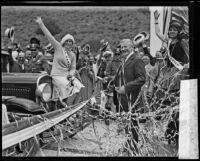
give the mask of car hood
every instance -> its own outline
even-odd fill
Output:
[[[36,83],[39,76],[43,74],[40,73],[3,73],[2,76],[2,83]]]

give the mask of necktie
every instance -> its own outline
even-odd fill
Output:
[[[124,74],[124,67],[126,60],[127,57],[125,57],[122,61],[122,70]]]

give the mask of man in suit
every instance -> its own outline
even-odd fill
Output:
[[[27,65],[25,61],[25,53],[21,52],[18,54],[17,61],[16,63],[15,61],[12,67],[12,71],[10,72],[17,73],[26,73],[28,69]]]
[[[122,65],[119,69],[116,76],[117,77],[117,81],[115,85],[115,89],[118,94],[119,102],[122,107],[120,108],[124,111],[129,113],[130,109],[132,114],[136,113],[140,106],[140,104],[139,104],[132,108],[132,107],[136,100],[140,92],[141,88],[145,83],[146,79],[145,65],[141,58],[139,58],[137,54],[134,51],[133,44],[131,40],[129,39],[124,39],[120,41],[121,48],[121,52],[123,56],[123,61]],[[136,116],[132,115],[131,120],[131,128],[126,127],[125,130],[128,135],[131,136],[131,140],[127,140],[127,148],[129,148],[133,151],[133,155],[134,154],[138,153],[137,142],[138,144],[138,122]]]

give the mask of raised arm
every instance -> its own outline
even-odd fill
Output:
[[[60,44],[53,36],[49,31],[45,25],[44,24],[41,18],[42,17],[37,17],[36,21],[43,32],[45,36],[46,36],[48,40],[54,48],[56,51],[57,49],[60,45]]]
[[[104,51],[100,50],[100,54],[98,59],[97,62],[97,66],[100,66],[102,57],[103,56],[103,52]]]
[[[100,55],[98,60],[97,61],[97,66],[100,66],[102,57],[103,57],[103,53],[104,53],[107,47],[107,43],[104,43],[102,47],[100,47]]]
[[[160,15],[157,10],[154,12],[154,18],[155,28],[155,32],[159,39],[164,42],[165,40],[165,38],[163,34],[161,33],[160,28],[158,24],[159,24],[158,21],[158,19]]]
[[[150,64],[153,66],[154,66],[156,62],[156,58],[154,57],[150,54],[148,49],[145,43],[143,41],[142,46],[143,50],[145,55],[149,56],[150,60]]]

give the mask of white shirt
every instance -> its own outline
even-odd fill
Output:
[[[21,64],[22,70],[24,70],[24,64]]]

